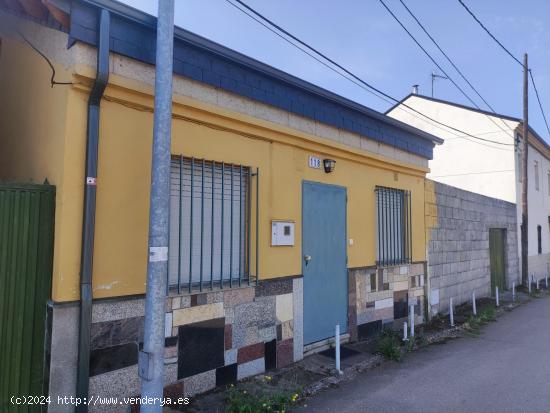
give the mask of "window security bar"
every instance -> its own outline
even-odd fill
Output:
[[[376,197],[377,249],[377,266],[382,267],[390,266],[408,263],[412,262],[412,231],[411,192],[409,191],[378,186],[375,189]]]
[[[180,156],[172,157],[171,166],[170,193],[170,244],[169,251],[168,288],[181,293],[182,289],[203,291],[204,287],[210,289],[248,285],[259,280],[258,238],[259,220],[259,168],[254,173],[251,167]],[[252,267],[252,230],[254,226],[255,232],[255,268]],[[253,197],[255,198],[254,224],[252,207]]]

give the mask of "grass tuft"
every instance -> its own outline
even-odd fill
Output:
[[[496,311],[494,306],[488,306],[482,309],[477,316],[471,315],[468,318],[465,324],[465,330],[467,334],[474,336],[479,336],[480,332],[480,327],[483,325],[496,320]]]
[[[377,352],[382,355],[383,355],[386,360],[400,361],[402,357],[402,354],[400,346],[399,339],[396,333],[390,329],[384,329],[380,334],[378,339],[377,348]]]

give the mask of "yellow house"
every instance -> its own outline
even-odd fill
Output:
[[[166,384],[174,391],[189,395],[299,360],[306,353],[326,346],[338,323],[347,341],[368,338],[387,324],[400,324],[412,308],[419,324],[425,312],[426,243],[424,182],[433,148],[440,139],[179,28],[175,29],[174,60],[169,270],[166,318]],[[0,91],[0,180],[23,182],[49,182],[56,186],[55,234],[50,309],[49,395],[138,395],[137,355],[142,336],[146,271],[153,108],[155,18],[116,3],[77,0],[57,2],[26,1],[39,9],[0,7]],[[82,256],[92,264],[90,297],[86,297],[85,266]],[[95,200],[91,199],[85,219],[85,187],[94,186]],[[94,162],[97,153],[97,176],[86,175],[86,162]]]

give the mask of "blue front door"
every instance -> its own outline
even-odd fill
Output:
[[[303,182],[302,205],[302,264],[304,280],[304,344],[310,344],[334,336],[335,325],[339,323],[341,333],[347,332],[347,318],[348,296],[346,238],[346,189],[342,187],[311,182]]]

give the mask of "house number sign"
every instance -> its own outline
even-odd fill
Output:
[[[313,156],[309,156],[309,159],[308,164],[310,168],[319,169],[321,168],[321,159],[317,157]]]

